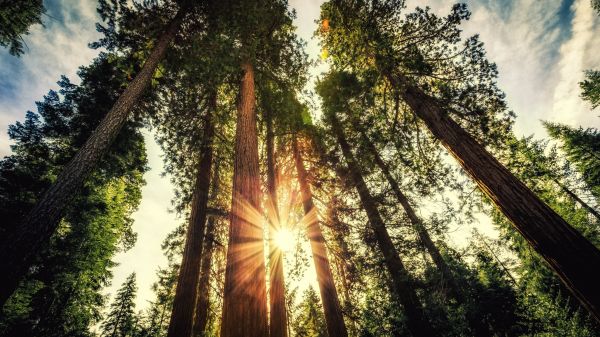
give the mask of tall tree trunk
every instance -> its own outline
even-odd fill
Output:
[[[178,31],[186,11],[180,10],[157,41],[155,46],[139,73],[134,78],[79,151],[64,168],[52,186],[43,195],[15,231],[4,240],[4,244],[0,248],[0,256],[3,256],[0,263],[0,274],[4,275],[0,289],[0,308],[15,290],[21,278],[25,275],[35,256],[42,246],[48,242],[51,236],[55,231],[66,207],[82,187],[86,179],[107,151],[127,120],[130,110],[139,99],[149,84],[157,66],[164,56],[169,45]]]
[[[376,240],[383,255],[386,266],[391,278],[390,282],[392,292],[403,307],[407,320],[407,324],[408,328],[413,335],[418,337],[433,336],[438,335],[430,325],[425,315],[415,292],[410,283],[411,278],[408,272],[405,268],[391,239],[384,223],[377,208],[376,202],[371,195],[345,136],[343,129],[336,115],[331,115],[330,118],[334,134],[341,148],[349,170],[349,175],[358,192],[361,203],[366,212]]]
[[[213,120],[217,103],[217,94],[215,90],[210,96],[209,108],[206,119],[204,140],[202,145],[203,149],[202,157],[199,163],[192,201],[192,207],[187,230],[184,250],[176,290],[167,337],[189,337],[192,333],[199,275],[202,252],[202,246],[207,215],[207,208],[213,153],[213,144],[214,131]]]
[[[198,282],[198,291],[196,303],[196,310],[193,329],[193,336],[198,337],[204,336],[208,320],[208,316],[210,303],[210,279],[215,236],[216,224],[215,215],[208,217],[204,239],[203,255],[202,253],[200,276]],[[219,175],[219,163],[216,159],[212,181],[212,189],[210,199],[213,200],[217,198],[220,192]]]
[[[241,81],[237,117],[231,216],[228,245],[221,333],[221,337],[260,337],[268,335],[266,290],[266,277],[264,257],[262,218],[260,211],[260,177],[258,157],[258,140],[256,126],[254,82],[254,70],[252,64],[246,62],[242,63],[243,77]]]
[[[280,217],[278,207],[278,203],[274,146],[273,117],[270,111],[266,111],[265,115],[266,129],[267,171],[267,187],[268,193],[267,208],[269,224],[269,239],[270,281],[270,337],[287,337],[287,316],[285,298],[285,289],[283,265],[283,254],[280,248],[275,244],[274,237],[281,228]]]
[[[392,174],[388,166],[381,157],[376,147],[362,128],[360,132],[363,140],[374,160],[376,164],[380,169],[386,178],[392,189],[399,203],[400,203],[409,219],[410,222],[418,236],[420,241],[428,252],[437,268],[442,275],[444,284],[448,286],[450,291],[450,295],[456,299],[462,302],[463,298],[461,290],[458,285],[452,272],[448,265],[443,258],[438,248],[434,243],[424,225],[423,221],[417,215],[405,194],[401,190],[398,183]]]
[[[597,278],[590,275],[590,270],[600,270],[600,251],[541,200],[488,152],[452,119],[437,101],[412,84],[400,74],[395,77],[388,76],[392,83],[404,89],[402,93],[403,99],[456,159],[490,199],[504,214],[537,252],[542,256],[559,277],[567,288],[571,291],[598,321],[600,321],[600,289]]]
[[[311,189],[308,181],[307,174],[298,146],[295,134],[292,140],[292,148],[294,159],[302,196],[307,232],[309,238],[321,296],[327,327],[329,337],[347,337],[348,335],[343,316],[329,261],[325,244],[325,240],[320,227],[317,212],[313,202]]]

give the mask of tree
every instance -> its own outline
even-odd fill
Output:
[[[285,298],[285,284],[283,268],[283,253],[280,247],[277,247],[274,238],[277,233],[282,228],[278,205],[277,188],[274,146],[273,114],[268,108],[265,112],[266,136],[266,141],[267,191],[268,196],[267,205],[267,215],[269,223],[269,238],[270,284],[269,292],[270,298],[270,337],[287,337],[287,322],[288,322]]]
[[[594,196],[596,200],[600,200],[600,133],[594,129],[573,128],[560,124],[547,122],[543,124],[550,135],[561,142],[561,148],[565,153],[569,161],[575,164],[576,167]]]
[[[260,177],[258,157],[258,141],[255,106],[255,83],[256,73],[286,81],[286,74],[295,74],[299,71],[289,72],[290,68],[303,66],[303,54],[297,52],[299,45],[293,32],[292,17],[286,1],[223,1],[215,10],[219,13],[220,23],[227,28],[227,32],[235,39],[237,57],[242,71],[239,89],[234,153],[232,202],[227,259],[221,333],[223,337],[238,336],[263,336],[268,334],[265,274],[265,265],[263,251],[262,222],[260,214]]]
[[[210,294],[210,284],[213,259],[213,254],[216,237],[216,220],[214,215],[208,218],[206,226],[206,232],[203,239],[203,251],[201,264],[200,275],[198,282],[198,293],[196,303],[196,311],[194,320],[193,337],[199,337],[204,336],[209,318]],[[210,198],[212,200],[216,199],[220,192],[219,175],[219,162],[216,160],[212,181],[212,190]]]
[[[582,91],[582,98],[590,103],[593,110],[600,105],[600,71],[588,70],[586,73],[586,79],[580,83],[580,87]],[[598,4],[598,10],[600,10],[600,2]]]
[[[64,167],[56,179],[46,192],[38,199],[35,205],[21,221],[17,231],[11,233],[7,240],[10,244],[0,246],[0,252],[6,257],[0,266],[0,271],[5,275],[4,284],[0,293],[0,305],[3,305],[16,288],[32,263],[36,253],[42,245],[46,244],[56,229],[65,209],[73,198],[81,189],[90,173],[96,166],[118,136],[127,120],[132,107],[136,104],[150,83],[155,70],[177,32],[185,14],[184,9],[168,24],[142,68],[120,96],[77,153]]]
[[[185,246],[173,306],[169,328],[168,336],[188,336],[192,334],[196,302],[202,252],[203,240],[207,215],[207,208],[211,171],[213,160],[213,139],[214,135],[213,116],[217,107],[217,93],[214,89],[209,95],[208,111],[206,113],[204,129],[204,137],[202,147],[202,157],[198,166],[196,179],[192,202],[192,208],[186,235]]]
[[[137,291],[136,278],[135,273],[131,273],[118,291],[108,313],[106,321],[103,322],[102,327],[102,332],[104,336],[117,337],[131,337],[136,336],[136,330],[135,303],[134,303]]]
[[[294,325],[295,336],[302,337],[325,337],[330,335],[325,333],[326,329],[325,317],[324,317],[318,295],[312,286],[309,286],[304,293],[302,301],[299,305],[297,314],[294,320],[293,327]]]
[[[107,160],[99,165],[86,183],[80,195],[76,196],[49,242],[37,252],[34,263],[9,301],[5,305],[0,323],[3,336],[67,336],[87,334],[90,326],[98,322],[104,301],[101,291],[109,282],[114,264],[111,260],[116,253],[131,248],[137,237],[132,230],[131,214],[136,210],[141,198],[142,176],[147,169],[143,137],[139,130],[141,123],[139,119],[131,119],[124,126],[124,133],[118,136],[106,156]],[[9,133],[14,142],[13,153],[0,162],[0,216],[6,220],[0,227],[0,237],[5,238],[16,230],[12,225],[26,212],[54,179],[62,166],[82,144],[90,130],[102,117],[103,107],[111,106],[125,78],[117,69],[125,60],[102,53],[91,65],[80,69],[81,84],[75,85],[63,77],[59,82],[60,92],[50,91],[38,105],[37,113],[28,112],[24,122],[11,125]]]
[[[316,207],[314,206],[312,192],[308,181],[308,177],[299,148],[297,137],[294,133],[292,140],[292,150],[301,191],[307,231],[308,237],[310,241],[312,253],[324,309],[324,314],[326,319],[328,335],[332,337],[348,335],[332,273],[324,237],[319,224],[319,220]]]
[[[374,62],[378,72],[395,88],[399,89],[403,100],[458,162],[494,203],[552,268],[571,292],[579,299],[584,306],[600,320],[600,291],[584,271],[588,268],[600,268],[600,251],[534,194],[487,151],[476,139],[451,117],[451,113],[461,116],[460,112],[445,101],[443,96],[437,97],[427,92],[432,86],[427,87],[420,78],[432,73],[428,66],[433,67],[438,60],[444,65],[453,62],[441,58],[420,64],[416,74],[410,72],[410,65],[403,64],[398,54],[402,51],[410,50],[411,44],[402,45],[406,41],[419,38],[404,29],[390,31],[391,27],[402,24],[398,16],[403,4],[394,2],[388,3],[369,2],[369,7],[363,3],[347,3],[333,1],[323,5],[322,18],[330,22],[323,34],[329,53],[344,61],[354,58],[357,52],[362,61]],[[459,31],[450,29],[470,16],[464,5],[456,5],[449,16],[436,25],[430,25],[432,40],[438,39],[441,44],[428,44],[421,53],[427,52],[426,47],[435,50],[441,45],[456,43]],[[463,69],[469,70],[469,64],[478,64],[482,67],[471,67],[471,72],[487,72],[495,75],[495,67],[490,67],[482,57],[482,45],[472,40],[467,40],[465,51],[471,46],[477,53],[465,55],[477,58],[470,63],[465,62],[465,68],[451,64],[446,67],[447,72]],[[491,122],[502,120],[492,114],[498,110],[483,110],[477,119]],[[354,39],[334,39],[340,34]],[[431,14],[422,17],[430,23]],[[373,15],[377,15],[378,20],[368,20]],[[484,125],[483,131],[494,130]],[[461,90],[466,93],[476,91]],[[354,24],[336,24],[341,22]],[[350,56],[347,51],[355,53]]]
[[[375,202],[365,182],[359,167],[344,134],[341,123],[335,113],[344,107],[343,99],[338,99],[334,93],[339,84],[345,81],[344,75],[333,73],[325,80],[319,83],[318,92],[324,100],[326,117],[331,126],[332,132],[340,147],[348,167],[348,175],[359,195],[362,206],[367,214],[371,228],[376,238],[379,249],[383,255],[387,270],[391,277],[391,291],[404,309],[407,319],[407,327],[414,336],[433,336],[437,335],[426,319],[421,305],[414,290],[409,284],[410,276],[396,250],[378,210]],[[333,160],[332,165],[338,165]],[[341,97],[345,96],[343,92]]]
[[[14,1],[3,1],[0,5],[0,46],[8,47],[10,55],[21,56],[24,52],[23,48],[24,46],[23,35],[28,35],[30,26],[42,23],[41,16],[45,11],[42,0],[16,0]]]

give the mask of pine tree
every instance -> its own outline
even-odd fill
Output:
[[[4,284],[0,293],[0,305],[3,305],[16,288],[32,263],[36,252],[49,241],[72,198],[80,191],[89,175],[109,149],[111,145],[119,135],[127,121],[132,108],[138,101],[148,87],[158,65],[177,32],[185,14],[185,10],[179,13],[166,27],[140,71],[114,103],[112,107],[106,114],[78,151],[62,169],[56,179],[44,194],[40,196],[35,205],[19,223],[18,230],[12,233],[6,240],[11,244],[0,246],[0,252],[6,257],[0,265],[0,270],[5,275]]]
[[[33,267],[27,274],[12,298],[5,305],[0,325],[4,335],[67,336],[87,333],[91,325],[97,323],[104,301],[101,291],[110,281],[113,256],[119,251],[130,249],[137,239],[132,230],[131,214],[137,207],[141,198],[142,174],[147,170],[145,149],[139,120],[131,120],[124,127],[125,133],[118,137],[107,154],[108,161],[101,164],[92,174],[80,195],[76,196],[49,242],[37,253]],[[65,78],[60,79],[60,92],[51,91],[38,106],[38,112],[28,112],[25,122],[10,126],[10,136],[14,139],[13,153],[0,162],[0,214],[6,221],[0,227],[1,237],[6,238],[16,230],[12,225],[28,210],[76,149],[80,147],[91,127],[101,118],[102,107],[110,106],[124,79],[115,68],[124,60],[103,54],[90,65],[80,69],[81,85],[75,85]]]
[[[565,153],[569,161],[575,164],[576,167],[594,196],[600,202],[600,132],[595,129],[585,129],[581,128],[577,129],[564,125],[546,122],[544,125],[550,136],[561,142],[561,148]]]
[[[9,53],[16,56],[21,56],[24,52],[23,48],[24,46],[23,36],[29,34],[29,30],[32,25],[42,23],[41,17],[45,12],[42,0],[15,0],[13,1],[3,1],[0,4],[0,46],[9,47]]]
[[[135,273],[131,273],[118,291],[107,315],[107,319],[103,323],[101,328],[104,336],[115,337],[131,337],[136,336],[136,329],[137,319],[135,315],[135,300],[137,289]]]
[[[294,319],[293,324],[295,336],[302,337],[324,337],[329,336],[326,332],[327,330],[324,316],[319,298],[316,292],[310,285],[305,291],[302,300],[297,309],[298,311]]]
[[[582,91],[581,97],[587,101],[591,104],[592,110],[600,106],[600,71],[594,70],[587,70],[586,73],[586,77],[584,81],[580,82],[580,86]],[[598,3],[597,8],[600,12],[600,3]]]

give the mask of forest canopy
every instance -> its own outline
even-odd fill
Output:
[[[499,82],[502,75],[479,35],[466,35],[464,26],[475,15],[465,3],[453,4],[441,14],[428,7],[409,8],[403,0],[331,0],[322,2],[311,28],[319,50],[311,49],[299,31],[299,11],[286,0],[170,0],[150,1],[98,0],[97,39],[88,44],[97,54],[90,64],[80,66],[76,79],[60,76],[57,85],[9,128],[10,153],[0,160],[0,273],[0,336],[225,337],[370,336],[600,336],[600,289],[595,271],[600,269],[600,131],[592,126],[560,123],[550,118],[539,121],[546,133],[523,136],[514,128],[522,111],[514,111]],[[132,271],[113,294],[109,294],[119,255],[149,243],[138,239],[135,224],[148,181],[151,136],[159,146],[163,172],[175,190],[170,209],[179,219],[160,247],[167,261],[157,269],[146,307],[137,306],[142,286],[139,275]],[[0,44],[12,58],[27,58],[26,37],[37,24],[43,31],[44,2],[32,0],[0,2]],[[600,104],[600,70],[587,69],[573,90],[594,115]],[[585,7],[600,15],[600,4],[594,0]],[[146,256],[136,263],[156,267]]]

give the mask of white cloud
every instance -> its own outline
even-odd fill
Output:
[[[97,40],[99,36],[95,29],[95,22],[99,21],[95,13],[96,2],[90,1],[75,1],[64,0],[53,3],[53,7],[49,9],[48,15],[42,16],[45,28],[40,25],[33,26],[29,35],[25,36],[26,53],[19,58],[9,55],[7,49],[0,49],[0,91],[0,98],[2,102],[0,109],[0,157],[10,153],[8,137],[6,133],[8,125],[23,119],[27,110],[36,111],[35,101],[40,101],[50,89],[58,89],[57,82],[61,75],[65,75],[75,83],[79,82],[76,72],[79,66],[89,64],[99,51],[88,49],[88,43]]]
[[[598,25],[597,15],[591,7],[590,1],[577,1],[571,6],[574,13],[572,24],[572,38],[560,47],[560,60],[556,67],[561,79],[554,89],[552,114],[547,118],[552,121],[564,123],[574,126],[584,125],[586,127],[600,127],[600,121],[590,110],[590,106],[580,98],[580,89],[578,84],[584,77],[584,70],[592,68],[600,69],[600,58],[598,58],[598,50],[600,50],[600,39],[598,32]]]

